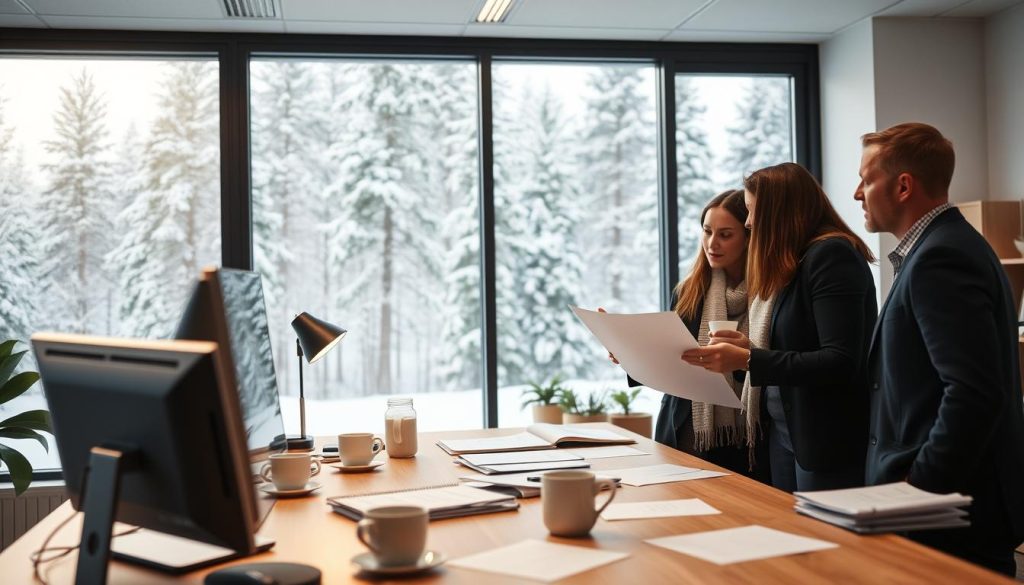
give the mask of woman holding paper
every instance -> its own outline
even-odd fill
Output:
[[[749,332],[722,332],[711,337],[712,344],[683,353],[682,360],[721,373],[745,368],[748,372],[744,392],[750,411],[759,411],[758,398],[766,404],[772,484],[790,492],[863,486],[867,433],[868,396],[865,364],[877,312],[874,283],[867,264],[875,259],[865,244],[840,218],[814,177],[798,164],[786,163],[753,172],[744,182],[748,217],[745,224],[751,231],[747,279],[751,302]]]
[[[708,344],[711,321],[732,321],[742,333],[747,331],[747,291],[745,281],[745,269],[747,258],[748,230],[743,225],[748,215],[741,190],[730,190],[717,195],[703,209],[700,219],[702,230],[701,245],[689,274],[673,290],[673,308],[692,335],[702,344]],[[657,420],[654,438],[661,443],[695,455],[722,467],[768,482],[767,452],[756,454],[752,451],[755,445],[752,421],[757,421],[736,409],[697,402],[665,393]],[[744,378],[740,371],[738,376],[727,374],[727,378],[739,395]],[[637,385],[631,378],[630,385]]]

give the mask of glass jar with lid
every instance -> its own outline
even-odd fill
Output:
[[[387,447],[387,452],[391,458],[409,458],[415,456],[418,448],[417,435],[417,417],[412,398],[389,398],[387,402],[388,407],[385,414],[385,439]]]

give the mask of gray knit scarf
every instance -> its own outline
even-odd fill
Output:
[[[744,445],[749,422],[745,421],[742,410],[693,401],[692,406],[692,420],[694,432],[694,447],[698,452],[725,445]],[[748,331],[747,291],[745,281],[734,288],[727,287],[725,272],[719,268],[712,271],[711,283],[705,295],[697,341],[702,346],[707,345],[709,341],[709,322],[713,320],[728,320],[739,321],[738,330],[746,335]],[[735,392],[740,396],[744,386],[742,381],[737,382],[730,372],[722,374]]]

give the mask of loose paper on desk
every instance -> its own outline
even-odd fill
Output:
[[[836,548],[836,544],[829,542],[797,535],[756,525],[651,539],[644,541],[650,544],[692,556],[721,565]]]
[[[721,472],[668,464],[659,464],[657,465],[607,470],[601,470],[605,473],[612,474],[621,478],[621,483],[637,487],[656,484],[703,479],[725,476],[729,474]]]
[[[720,514],[720,511],[697,498],[690,499],[667,500],[638,502],[612,503],[601,513],[601,517],[608,521],[702,515],[709,515]]]
[[[627,553],[616,552],[558,544],[537,540],[528,539],[515,544],[453,560],[449,562],[448,566],[489,572],[521,578],[547,582],[557,581],[628,557]]]
[[[740,409],[742,404],[723,374],[710,372],[700,367],[689,365],[681,359],[681,353],[700,346],[674,312],[631,314],[614,314],[591,311],[577,307],[571,307],[575,314],[609,352],[615,355],[621,366],[631,377],[647,387],[687,399]]]

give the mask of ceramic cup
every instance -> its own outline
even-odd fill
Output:
[[[424,554],[429,519],[427,510],[417,506],[389,506],[369,509],[357,526],[357,538],[370,549],[381,566],[406,566],[414,564]]]
[[[338,435],[339,455],[344,466],[359,466],[369,464],[377,454],[385,450],[385,445],[382,439],[374,437],[372,433],[348,433]]]
[[[736,331],[738,326],[738,321],[717,320],[713,320],[708,322],[710,332],[713,333],[720,331]]]
[[[310,453],[278,453],[269,456],[269,461],[262,466],[260,473],[261,478],[266,481],[273,482],[276,489],[281,490],[295,490],[304,488],[309,481],[310,477],[318,474],[322,468],[319,461],[313,459]]]
[[[615,497],[616,489],[615,481],[607,479],[597,480],[592,472],[577,470],[546,472],[542,477],[542,488],[541,493],[544,523],[553,536],[584,536],[589,534],[598,516]],[[599,507],[595,509],[595,500],[598,493],[605,487],[609,488],[609,498]]]

